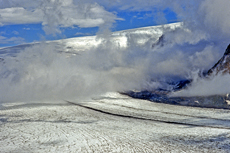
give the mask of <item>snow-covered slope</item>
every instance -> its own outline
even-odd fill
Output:
[[[164,32],[169,31],[175,30],[176,28],[181,27],[182,23],[171,23],[173,24],[168,24],[160,26],[154,26],[139,28],[121,31],[115,32],[107,35],[103,35],[93,36],[81,37],[66,39],[54,41],[51,42],[56,43],[65,46],[66,51],[83,51],[88,50],[91,48],[96,47],[101,44],[104,40],[108,41],[108,37],[112,43],[115,45],[122,48],[126,48],[128,44],[128,39],[133,39],[135,43],[139,45],[143,45],[150,40],[151,40],[153,44]]]
[[[104,35],[73,38],[47,42],[22,45],[0,49],[0,141],[1,147],[0,152],[95,152],[205,152],[228,152],[230,148],[230,131],[229,110],[197,108],[164,104],[131,98],[120,94],[116,91],[139,89],[150,89],[162,86],[161,82],[156,82],[159,78],[164,80],[168,78],[172,79],[185,74],[190,74],[192,69],[212,65],[216,60],[216,48],[207,43],[200,43],[200,39],[194,39],[198,34],[182,29],[180,23],[115,32],[109,35]],[[200,94],[207,90],[201,90]],[[203,87],[205,84],[198,83]]]
[[[224,153],[229,151],[230,147],[229,131],[230,132],[229,110],[219,110],[185,107],[153,103],[147,101],[134,99],[115,93],[109,93],[97,99],[88,101],[71,101],[73,102],[59,101],[53,102],[49,101],[29,103],[16,103],[2,104],[0,111],[0,137],[1,148],[0,152],[29,152],[39,153],[50,152],[75,152],[79,153],[92,152],[102,152],[106,153],[113,152],[119,153],[122,152],[133,152],[137,153],[148,152],[193,152]]]
[[[169,24],[158,26],[154,26],[139,28],[121,31],[114,32],[109,34],[100,34],[97,36],[93,36],[79,37],[64,39],[59,40],[42,42],[42,43],[47,44],[51,44],[56,46],[56,50],[62,52],[70,53],[75,54],[80,51],[86,51],[99,46],[100,44],[101,46],[104,41],[106,41],[110,40],[113,44],[114,45],[122,49],[127,47],[129,42],[128,41],[130,40],[138,45],[145,45],[149,40],[153,44],[164,32],[169,31],[175,30],[177,28],[182,26],[182,23],[171,23],[173,24]],[[29,44],[24,44],[17,46],[0,48],[0,56],[3,56],[8,55],[11,53],[17,53],[27,47],[32,47],[30,46],[41,44],[39,43],[33,43]]]

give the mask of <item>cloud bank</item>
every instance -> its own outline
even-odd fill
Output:
[[[21,52],[14,57],[7,57],[1,62],[0,73],[1,78],[0,83],[0,87],[1,101],[35,100],[38,99],[78,99],[88,97],[108,91],[117,91],[149,89],[153,89],[162,85],[161,82],[174,80],[183,78],[190,79],[195,79],[193,72],[201,71],[209,69],[222,55],[228,43],[230,36],[228,28],[230,25],[228,18],[229,17],[228,0],[221,0],[217,2],[213,0],[190,0],[186,1],[172,0],[167,0],[163,2],[159,0],[133,0],[135,1],[125,0],[121,1],[117,0],[111,2],[104,0],[98,1],[88,0],[84,1],[80,0],[59,1],[61,0],[35,1],[32,2],[27,0],[18,1],[14,0],[2,0],[0,24],[11,24],[30,23],[37,22],[42,23],[44,31],[48,34],[61,33],[60,27],[70,27],[76,25],[80,27],[91,27],[98,26],[107,32],[101,34],[97,39],[106,39],[97,47],[93,48],[89,51],[76,56],[71,56],[68,58],[62,54],[57,54],[61,47],[59,46],[43,44],[22,49]],[[170,30],[166,27],[162,26],[162,30],[164,34],[162,42],[152,48],[157,40],[148,35],[149,39],[142,45],[137,44],[138,39],[142,39],[141,34],[135,33],[127,35],[127,49],[122,49],[114,45],[110,38],[109,29],[118,18],[114,11],[119,10],[138,11],[145,10],[160,11],[158,16],[164,16],[163,9],[168,8],[175,12],[180,20],[183,21],[183,28],[177,28]],[[224,82],[229,78],[219,79],[219,77],[211,82],[202,80],[192,86],[191,91],[187,91],[182,95],[197,94],[213,93],[212,89],[221,88],[218,93],[229,93],[229,89]],[[16,19],[18,13],[23,18],[21,20]],[[215,86],[219,84],[222,86]]]
[[[77,26],[83,28],[104,26],[111,25],[114,21],[118,19],[114,13],[106,11],[104,7],[99,5],[96,3],[90,3],[82,2],[75,5],[72,0],[65,1],[57,0],[50,0],[36,1],[30,2],[32,1],[25,0],[20,3],[17,1],[6,0],[2,0],[2,4],[0,11],[1,16],[0,17],[0,25],[15,24],[28,24],[41,23],[46,34],[50,34],[61,33],[60,27],[70,27]],[[27,3],[32,3],[30,5]]]
[[[214,1],[216,0],[190,0],[186,1],[174,0],[166,0],[163,2],[159,0],[122,0],[124,1],[116,0],[112,1],[102,0],[67,0],[63,1],[59,0],[35,0],[32,2],[29,0],[1,0],[0,13],[1,14],[0,21],[0,25],[14,24],[42,23],[47,34],[51,33],[60,32],[60,27],[67,27],[78,26],[83,28],[100,26],[109,28],[120,18],[116,16],[116,12],[124,10],[129,11],[153,11],[156,16],[156,19],[160,19],[159,24],[166,23],[164,10],[169,9],[173,11],[177,14],[178,20],[185,22],[188,27],[193,30],[198,29],[208,32],[211,35],[218,33],[218,37],[222,37],[227,34],[230,35],[229,29],[230,23],[228,18],[230,14],[228,7],[230,2],[227,0]]]

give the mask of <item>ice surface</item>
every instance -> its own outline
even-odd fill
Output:
[[[47,101],[42,103],[38,102],[33,104],[27,103],[3,104],[0,111],[0,134],[1,152],[228,152],[230,148],[229,141],[230,124],[229,117],[229,110],[224,110],[206,109],[187,107],[181,107],[163,104],[157,104],[142,100],[137,100],[115,93],[108,93],[89,101],[74,101],[70,102],[62,101],[58,101],[55,103]]]

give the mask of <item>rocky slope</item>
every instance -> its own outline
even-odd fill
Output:
[[[192,106],[199,107],[218,108],[222,108],[229,109],[230,107],[229,102],[230,99],[229,94],[225,95],[218,95],[206,96],[186,97],[172,97],[168,96],[173,92],[176,92],[180,90],[185,90],[185,88],[189,88],[189,84],[193,81],[191,80],[182,80],[168,85],[172,87],[170,90],[164,89],[158,89],[151,91],[146,91],[148,90],[136,92],[132,91],[125,93],[125,94],[130,96],[134,98],[144,99],[149,100],[154,102],[171,104],[180,105]],[[207,78],[212,75],[216,75],[220,73],[225,74],[229,73],[230,75],[230,44],[229,44],[222,58],[210,69],[208,71],[205,75]],[[162,42],[163,38],[162,36],[162,39],[159,39],[159,42]]]
[[[222,58],[208,71],[208,75],[217,74],[221,73],[224,74],[229,73],[230,75],[230,44],[229,44]]]

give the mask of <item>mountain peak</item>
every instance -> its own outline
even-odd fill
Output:
[[[220,72],[224,74],[227,73],[229,73],[230,75],[230,44],[229,44],[223,56],[212,68],[208,70],[208,75],[212,75],[213,73],[213,72],[217,74]]]
[[[229,44],[224,54],[225,55],[229,55],[230,53],[230,44]]]

